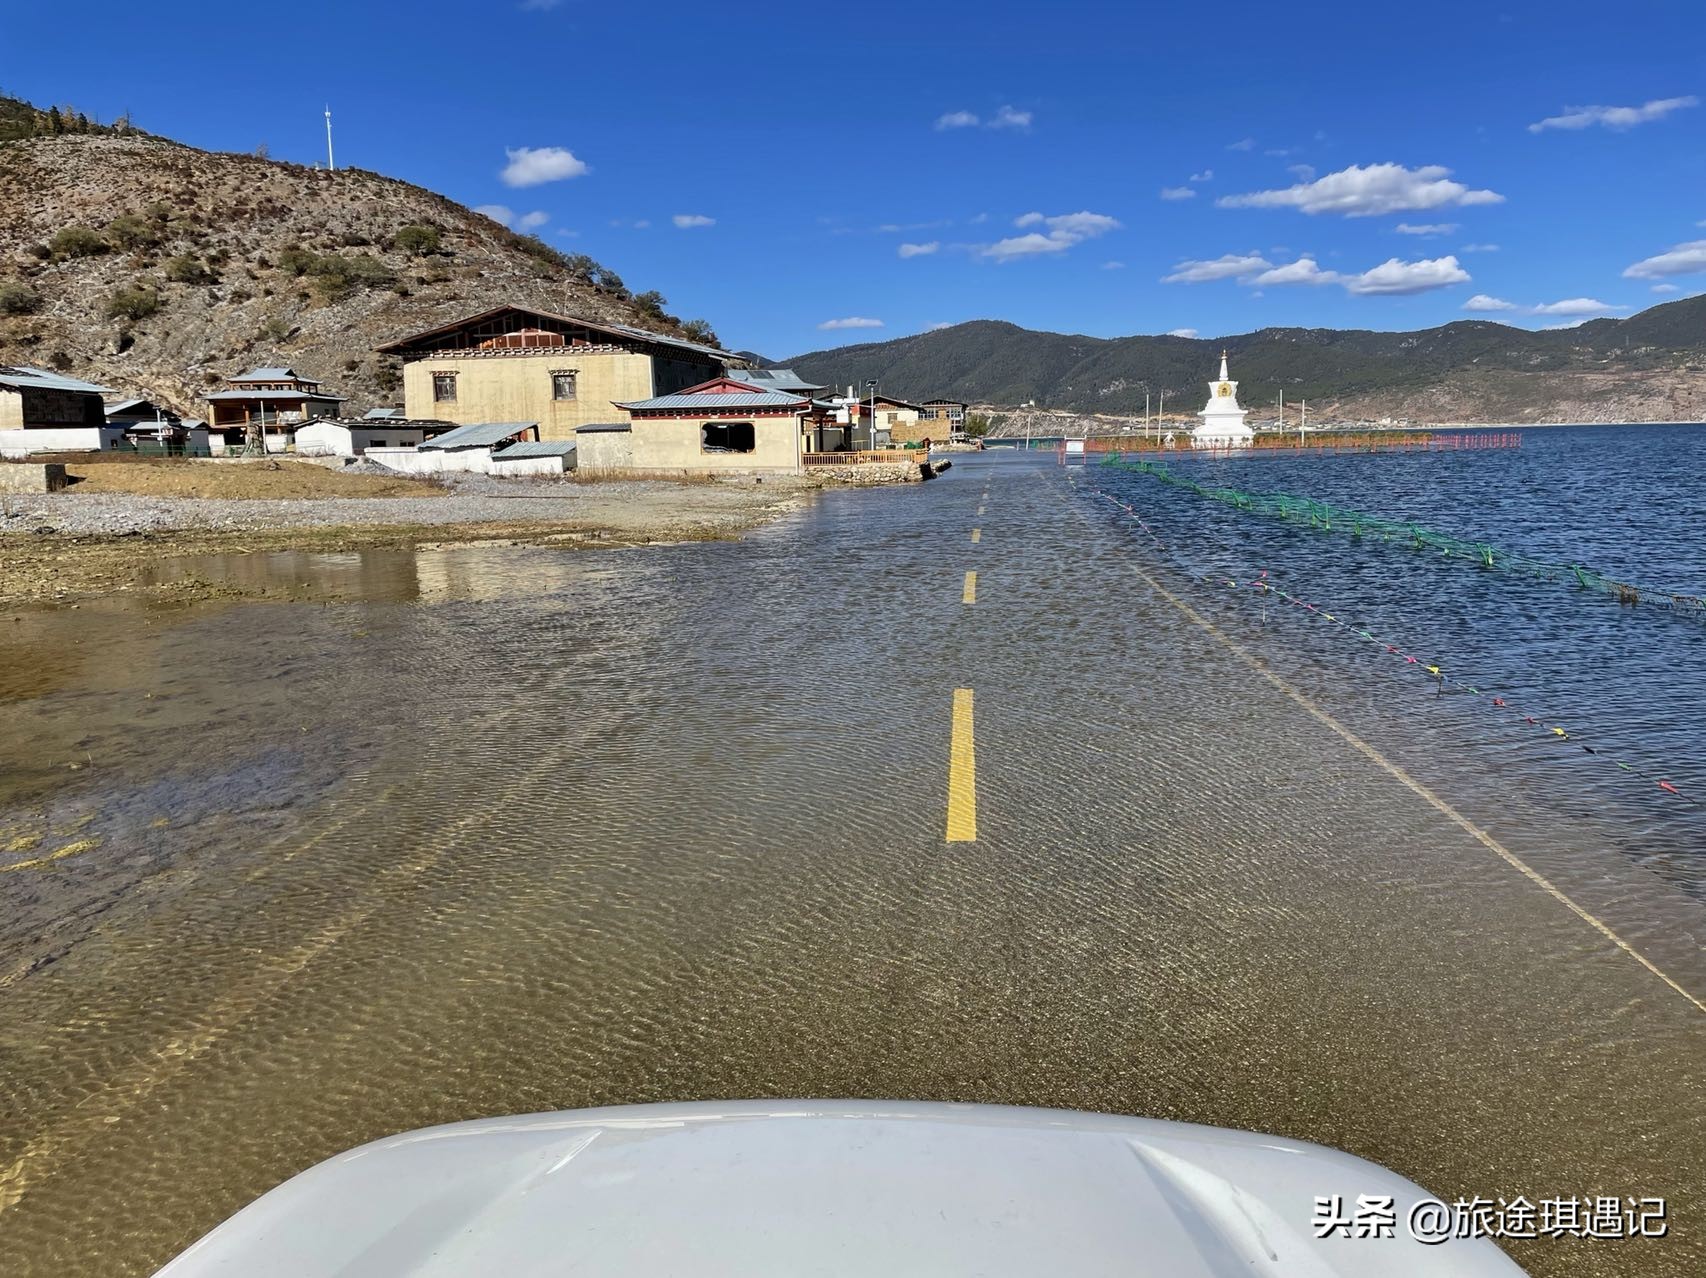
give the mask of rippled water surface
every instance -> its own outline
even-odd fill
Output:
[[[967,458],[931,485],[835,494],[740,543],[599,552],[506,548],[259,559],[228,568],[311,585],[312,602],[155,611],[116,604],[7,616],[0,651],[0,1222],[10,1274],[145,1273],[258,1192],[329,1154],[385,1132],[480,1115],[606,1103],[739,1096],[896,1096],[1075,1106],[1246,1127],[1321,1141],[1385,1162],[1443,1195],[1669,1195],[1675,1235],[1662,1243],[1534,1243],[1514,1253],[1535,1274],[1662,1274],[1706,1271],[1706,966],[1699,807],[1368,653],[1328,626],[1201,578],[1262,571],[1569,721],[1572,732],[1698,793],[1706,625],[1242,515],[1139,476],[994,453]],[[1521,454],[1197,462],[1224,484],[1309,495],[1683,589],[1699,587],[1700,432],[1531,432]],[[975,689],[979,840],[943,842],[951,696]]]

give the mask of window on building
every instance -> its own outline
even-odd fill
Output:
[[[752,452],[755,448],[755,428],[752,422],[707,422],[702,425],[702,449],[706,452],[720,452],[741,453]]]
[[[557,401],[574,401],[577,397],[577,372],[571,370],[567,371],[552,371],[551,378],[553,399]]]
[[[434,402],[453,402],[457,401],[456,374],[452,373],[433,373],[432,378],[433,398]]]

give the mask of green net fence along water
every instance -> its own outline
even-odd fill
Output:
[[[1583,565],[1554,563],[1514,553],[1484,542],[1468,540],[1422,527],[1414,522],[1393,520],[1286,493],[1254,493],[1237,489],[1205,485],[1153,461],[1126,458],[1116,452],[1100,464],[1151,476],[1163,483],[1244,512],[1275,518],[1328,533],[1339,532],[1356,539],[1372,538],[1420,550],[1434,551],[1487,570],[1514,573],[1570,585],[1611,598],[1622,604],[1659,607],[1706,620],[1706,599],[1616,580]]]

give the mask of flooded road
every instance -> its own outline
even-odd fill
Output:
[[[1706,1272],[1706,907],[1686,885],[1617,850],[1543,784],[1511,785],[1500,756],[1377,687],[1322,681],[1312,654],[1169,568],[1104,518],[1052,458],[970,456],[933,484],[835,494],[739,543],[591,553],[499,548],[251,562],[239,570],[302,575],[312,601],[154,612],[100,606],[6,617],[0,728],[0,1217],[9,1274],[143,1274],[270,1185],[334,1152],[388,1132],[475,1116],[624,1102],[770,1096],[881,1096],[1081,1107],[1239,1127],[1324,1142],[1389,1165],[1444,1197],[1666,1196],[1672,1236],[1661,1241],[1543,1240],[1506,1246],[1535,1275],[1656,1275]],[[975,691],[976,840],[945,841],[955,690]]]

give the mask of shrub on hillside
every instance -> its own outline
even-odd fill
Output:
[[[91,228],[80,226],[68,226],[60,229],[49,241],[48,248],[53,255],[60,257],[89,257],[110,252],[111,246],[103,236]]]
[[[688,340],[714,346],[718,344],[718,339],[714,330],[708,321],[701,319],[694,319],[683,322],[680,326],[682,333]]]
[[[159,243],[160,233],[157,225],[137,216],[125,214],[112,219],[106,227],[106,238],[110,244],[123,249],[131,250],[153,246]]]
[[[387,288],[396,283],[396,275],[379,260],[367,254],[329,255],[317,258],[309,272],[321,294],[328,299],[339,298],[361,288]]]
[[[212,284],[214,276],[202,263],[190,256],[176,256],[167,260],[164,267],[164,273],[167,280],[173,282],[194,285]]]
[[[318,260],[317,255],[310,251],[299,246],[291,246],[281,252],[278,259],[278,267],[295,276],[301,276],[307,274]]]
[[[399,229],[393,237],[393,247],[400,251],[419,257],[437,253],[441,246],[441,236],[437,227],[421,224],[410,224]]]
[[[107,318],[139,321],[156,313],[160,307],[159,295],[153,290],[143,285],[133,285],[117,290],[108,297],[103,310]]]
[[[13,315],[27,315],[33,313],[40,308],[41,299],[31,288],[19,281],[0,281],[0,314]]]

